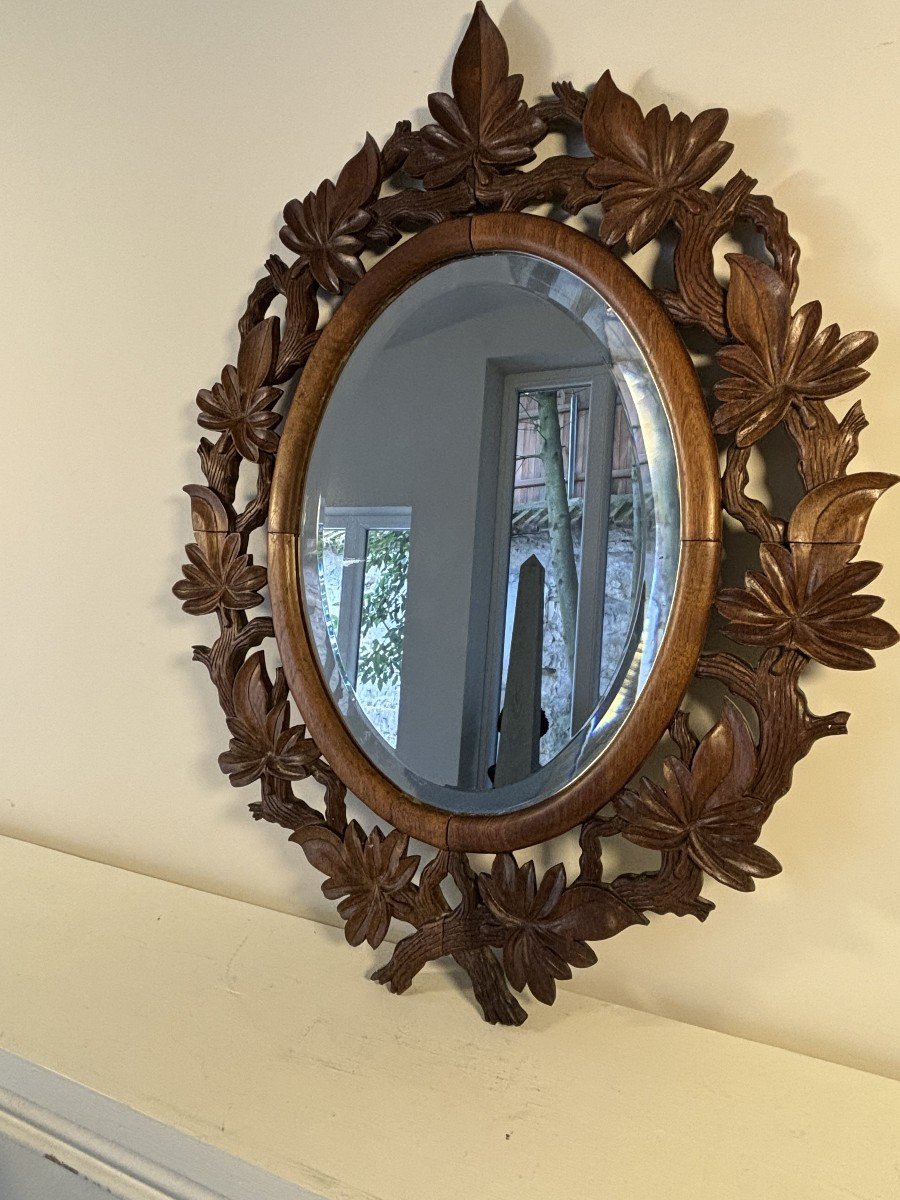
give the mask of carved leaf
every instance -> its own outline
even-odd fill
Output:
[[[263,387],[270,375],[277,357],[279,338],[279,319],[273,316],[266,319],[250,329],[248,333],[242,337],[238,354],[237,367],[238,381],[242,395],[250,397]]]
[[[628,822],[622,836],[638,845],[663,851],[679,850],[689,856],[697,866],[726,885],[744,891],[754,890],[753,877],[769,877],[782,869],[772,855],[756,845],[765,813],[763,804],[748,794],[756,773],[757,761],[756,749],[746,721],[731,700],[726,700],[722,717],[699,744],[688,767],[680,758],[668,757],[663,764],[664,788],[644,777],[637,791],[624,790],[616,799],[616,811]]]
[[[718,353],[718,362],[731,376],[716,385],[716,395],[722,403],[713,420],[718,433],[735,433],[738,446],[748,446],[763,436],[785,418],[794,402],[827,400],[847,392],[868,378],[868,372],[859,365],[874,352],[878,340],[872,332],[858,332],[841,337],[837,324],[819,331],[822,314],[818,302],[808,303],[791,316],[789,287],[775,270],[749,256],[730,254],[731,278],[727,296],[727,315],[730,328],[739,345],[729,345]]]
[[[512,987],[520,992],[527,985],[537,1000],[552,1005],[556,992],[556,980],[570,978],[572,967],[586,967],[596,962],[596,955],[586,942],[610,937],[632,924],[645,923],[646,919],[605,887],[578,883],[567,889],[565,867],[560,864],[547,871],[538,888],[533,861],[519,867],[511,853],[495,856],[491,873],[478,876],[479,891],[490,912],[501,925],[503,932],[503,966]]]
[[[220,769],[229,776],[233,787],[245,786],[264,776],[286,781],[306,778],[320,754],[313,741],[305,736],[305,727],[289,727],[289,708],[283,683],[273,689],[267,676],[263,651],[257,651],[247,659],[237,674],[232,691],[233,715],[226,720],[232,736],[229,750],[218,757]]]
[[[522,74],[509,75],[509,57],[504,39],[479,0],[454,60],[451,78],[453,95],[434,93],[429,96],[429,108],[437,124],[423,127],[417,144],[406,161],[406,169],[414,178],[422,178],[427,189],[443,187],[465,176],[485,187],[494,175],[535,159],[533,147],[546,133],[546,122],[519,98],[523,81]]]
[[[363,243],[359,236],[372,219],[366,207],[377,193],[381,178],[380,154],[372,135],[367,134],[363,148],[343,166],[336,183],[324,180],[315,193],[309,193],[303,201],[291,200],[284,209],[285,225],[279,233],[284,244],[307,262],[315,280],[327,292],[339,293],[343,283],[353,283],[365,273],[359,258]]]
[[[192,525],[195,531],[211,532],[225,534],[229,532],[230,525],[228,512],[219,496],[210,488],[199,485],[186,485],[183,489],[191,498]]]
[[[658,234],[674,216],[680,205],[690,209],[697,201],[690,194],[717,171],[732,153],[733,145],[719,140],[729,117],[725,109],[707,110],[692,120],[682,112],[672,118],[664,105],[655,107],[645,117],[635,99],[619,90],[606,70],[591,93],[583,117],[584,138],[597,159],[587,172],[587,180],[604,188],[601,239],[612,245],[624,239],[632,252],[638,250]]]
[[[864,472],[828,481],[810,491],[796,506],[788,524],[787,538],[789,542],[861,543],[872,508],[881,495],[898,481],[898,475],[874,472]]]
[[[847,548],[825,545],[799,546],[792,550],[772,544],[760,547],[761,572],[748,572],[745,589],[723,589],[716,604],[719,612],[729,620],[725,634],[739,643],[795,649],[829,667],[859,670],[873,667],[876,661],[866,649],[883,649],[898,642],[898,634],[887,622],[872,615],[884,605],[880,597],[855,594],[875,579],[882,569],[878,563],[867,562],[836,564],[847,557]]]
[[[229,610],[247,610],[263,602],[260,591],[266,584],[266,569],[260,566],[254,566],[252,556],[240,552],[240,536],[235,532],[222,537],[218,535],[204,539],[205,549],[195,543],[184,547],[190,562],[182,567],[184,578],[174,585],[173,592],[182,602],[183,611],[196,615],[211,613],[218,608]]]
[[[378,947],[387,933],[394,909],[411,883],[419,862],[418,856],[407,856],[409,838],[395,829],[386,838],[376,826],[367,838],[357,821],[351,821],[342,840],[325,825],[313,823],[299,827],[289,839],[300,845],[311,864],[327,876],[322,886],[323,894],[330,899],[342,898],[337,910],[345,920],[345,938],[352,946],[367,940],[372,947]]]
[[[258,463],[261,451],[273,454],[277,449],[278,439],[275,429],[281,417],[271,410],[282,394],[279,388],[264,385],[273,368],[278,346],[278,317],[270,317],[254,327],[242,338],[237,367],[229,365],[224,368],[221,379],[211,390],[203,389],[197,394],[197,404],[201,411],[198,421],[201,426],[229,435],[237,451],[244,458]]]

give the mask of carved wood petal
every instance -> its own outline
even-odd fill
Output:
[[[645,117],[636,101],[618,88],[606,70],[588,99],[583,118],[584,136],[596,160],[587,171],[587,179],[604,189],[601,235],[609,245],[624,240],[633,253],[655,237],[681,207],[692,210],[698,206],[692,192],[715,173],[731,155],[732,145],[719,140],[729,117],[724,109],[707,110],[692,120],[682,112],[672,118],[666,105],[655,106]]]
[[[204,537],[204,545],[190,544],[184,547],[190,562],[182,568],[184,577],[174,585],[173,592],[182,602],[183,611],[196,615],[202,615],[219,610],[246,610],[262,603],[261,590],[266,584],[266,568],[253,565],[252,556],[241,553],[241,539],[236,532],[224,536]]]
[[[678,850],[690,857],[699,868],[730,887],[746,891],[754,889],[753,878],[773,875],[782,869],[772,855],[755,845],[764,817],[764,807],[750,791],[757,772],[757,752],[746,721],[731,700],[726,700],[722,717],[698,745],[688,766],[681,758],[669,757],[664,764],[665,788],[661,788],[650,779],[642,778],[637,792],[626,790],[616,800],[616,810],[626,823],[623,835],[635,844],[666,851]]]
[[[837,324],[819,331],[822,313],[818,302],[809,303],[791,317],[789,287],[774,269],[746,255],[729,254],[731,277],[727,302],[727,321],[737,343],[718,352],[718,362],[731,376],[716,385],[716,395],[722,403],[713,420],[718,433],[735,434],[737,446],[747,446],[760,439],[786,417],[792,405],[800,401],[819,401],[834,398],[861,384],[869,373],[859,365],[874,352],[878,339],[868,331],[841,336]]]
[[[367,837],[357,822],[353,821],[347,826],[343,839],[321,822],[301,825],[289,839],[300,844],[310,863],[328,876],[322,885],[323,894],[330,899],[341,899],[337,910],[345,920],[345,938],[352,946],[367,941],[375,948],[384,940],[399,899],[411,883],[419,862],[418,856],[407,856],[409,838],[394,829],[386,838],[377,826]]]
[[[534,160],[534,146],[546,133],[546,122],[520,98],[523,79],[521,74],[510,75],[507,44],[482,4],[478,4],[455,57],[451,77],[453,95],[434,93],[429,96],[429,109],[437,124],[426,126],[406,163],[406,169],[414,178],[422,178],[426,188],[441,188],[464,176],[474,185],[487,186],[495,174]]]
[[[258,463],[262,452],[275,453],[278,441],[275,431],[281,417],[271,410],[282,394],[279,388],[264,385],[272,372],[278,348],[278,319],[272,316],[251,328],[241,341],[237,366],[228,365],[223,370],[220,382],[198,392],[197,404],[201,411],[198,422],[201,426],[228,435],[240,457]]]
[[[218,757],[220,769],[230,777],[231,784],[236,787],[245,786],[264,776],[287,782],[306,778],[319,756],[314,742],[305,736],[305,730],[302,726],[290,728],[289,709],[283,675],[279,672],[274,688],[269,682],[262,650],[248,658],[237,674],[232,691],[232,715],[226,720],[232,736],[229,750]]]
[[[557,980],[571,978],[571,967],[587,967],[597,960],[587,941],[606,939],[633,924],[646,923],[646,919],[608,888],[580,882],[567,889],[565,867],[560,864],[547,871],[538,888],[533,861],[519,867],[511,853],[495,857],[491,873],[479,875],[478,887],[488,909],[499,924],[499,931],[495,936],[503,948],[503,966],[512,987],[520,993],[527,984],[535,998],[546,1004],[554,1003]]]
[[[351,284],[364,274],[359,255],[363,244],[359,235],[372,220],[366,207],[376,194],[381,181],[380,158],[378,147],[371,135],[367,134],[363,147],[342,169],[336,182],[324,180],[315,193],[309,193],[303,201],[291,200],[284,209],[285,224],[280,235],[284,244],[306,262],[317,283],[327,292],[339,293],[343,284]]]
[[[814,545],[789,550],[782,546],[763,546],[760,551],[761,572],[748,572],[745,589],[723,589],[716,605],[729,622],[724,632],[735,641],[748,645],[779,646],[795,649],[827,666],[842,669],[864,669],[874,667],[875,661],[868,649],[884,649],[898,642],[898,633],[885,621],[872,615],[884,605],[881,597],[855,594],[879,575],[882,566],[872,562],[846,563],[848,546]]]

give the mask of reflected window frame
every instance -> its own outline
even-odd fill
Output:
[[[322,598],[325,602],[328,635],[343,677],[348,686],[356,692],[357,686],[369,537],[371,532],[394,530],[412,533],[412,509],[408,506],[326,506],[321,509],[318,527],[318,543],[321,548],[325,533],[340,530],[344,533],[337,629],[332,620],[321,550],[318,554],[318,568]]]

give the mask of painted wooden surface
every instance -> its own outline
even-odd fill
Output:
[[[717,1197],[777,1200],[894,1200],[900,1188],[900,1085],[887,1079],[604,1003],[567,990],[520,1029],[490,1027],[473,1019],[447,970],[428,968],[416,979],[417,1004],[407,1004],[359,976],[359,956],[343,953],[338,932],[321,925],[7,839],[0,841],[0,959],[0,1044],[302,1186],[337,1200],[449,1200],[466,1194],[485,1200],[596,1196],[617,1200],[650,1190],[671,1200]]]
[[[273,1175],[54,1072],[0,1049],[0,1197],[4,1200],[95,1200],[111,1197],[120,1200],[322,1200],[323,1192],[307,1190]]]

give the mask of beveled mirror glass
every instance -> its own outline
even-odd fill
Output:
[[[302,596],[321,672],[355,741],[376,767],[412,797],[449,812],[500,813],[545,800],[598,760],[631,709],[652,668],[671,608],[680,550],[678,481],[671,428],[652,372],[618,313],[576,274],[538,256],[506,251],[444,263],[408,287],[375,320],[349,355],[323,412],[304,487],[301,541]]]

